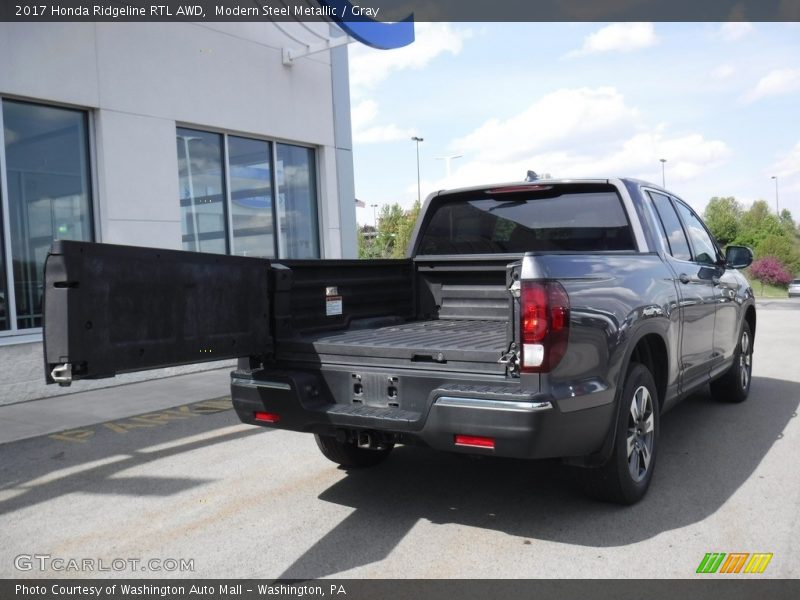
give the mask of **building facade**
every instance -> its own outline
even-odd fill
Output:
[[[0,405],[48,395],[59,390],[44,386],[41,368],[41,303],[44,259],[53,239],[74,239],[272,258],[335,258],[356,256],[355,217],[346,48],[342,47],[283,63],[284,49],[301,49],[305,38],[315,41],[338,33],[328,24],[272,23],[0,23],[0,161],[0,393]],[[86,382],[84,388],[104,383]]]

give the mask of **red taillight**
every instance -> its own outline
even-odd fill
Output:
[[[454,439],[455,445],[460,446],[476,447],[481,448],[494,449],[495,444],[493,438],[487,437],[464,435],[457,434]]]
[[[531,281],[522,283],[520,299],[521,315],[520,335],[521,355],[521,372],[548,372],[556,367],[566,352],[569,326],[569,298],[562,285],[555,281]]]
[[[280,417],[277,413],[262,412],[256,411],[258,412],[254,412],[254,419],[257,421],[272,423],[280,422]]]

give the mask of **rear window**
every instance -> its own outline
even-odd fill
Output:
[[[543,185],[541,190],[508,193],[492,190],[466,193],[451,197],[445,197],[441,203],[432,205],[433,211],[423,229],[417,253],[424,255],[504,253],[523,253],[529,251],[624,251],[635,250],[633,235],[619,196],[612,185]]]

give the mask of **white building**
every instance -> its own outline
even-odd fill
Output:
[[[299,49],[298,40],[319,41],[314,34],[335,35],[329,24],[259,23],[0,23],[0,201],[0,405],[58,392],[44,386],[41,359],[42,262],[54,237],[277,258],[355,257],[356,249],[347,56],[344,47],[296,59],[290,67],[282,61],[283,48]]]

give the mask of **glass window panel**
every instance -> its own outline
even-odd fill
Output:
[[[686,206],[680,202],[675,202],[676,206],[683,220],[694,251],[695,261],[706,264],[715,264],[717,258],[717,254],[715,245],[699,218]]]
[[[635,249],[632,232],[619,197],[611,186],[582,186],[558,186],[535,192],[525,192],[488,198],[486,192],[470,192],[450,197],[436,207],[422,234],[419,254],[462,254],[496,252],[557,251],[626,251]]]
[[[227,252],[222,136],[218,134],[177,127],[176,137],[179,172],[179,197],[180,201],[183,249],[188,250],[223,254]]]
[[[686,236],[671,202],[667,196],[653,192],[649,193],[658,214],[670,247],[670,251],[673,257],[680,260],[691,261],[691,254]]]
[[[53,239],[92,240],[91,199],[90,195],[87,115],[81,111],[3,100],[3,111],[13,275],[18,328],[41,327],[41,301],[43,286],[43,265]]]
[[[264,141],[228,136],[229,177],[230,182],[232,233],[232,253],[237,255],[270,258],[275,258],[275,247],[273,219],[273,203],[270,143]]]
[[[6,276],[6,263],[3,220],[2,212],[0,209],[0,331],[10,329],[10,316],[8,306],[8,296],[6,286],[7,277]],[[0,194],[0,208],[2,205],[2,197]]]
[[[278,219],[279,252],[281,258],[319,258],[317,203],[317,190],[315,156],[314,149],[284,144],[277,144],[276,176],[278,191],[277,213]]]

